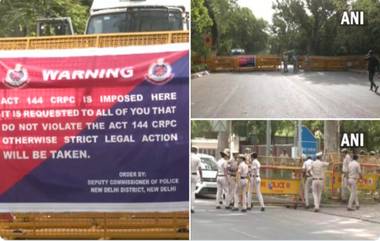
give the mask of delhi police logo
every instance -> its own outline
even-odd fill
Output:
[[[13,69],[9,69],[8,71],[5,79],[4,82],[5,85],[11,88],[21,88],[25,86],[28,82],[28,73],[26,69],[20,64],[16,64],[15,68]]]
[[[146,79],[151,83],[157,85],[163,85],[167,83],[171,80],[173,79],[174,75],[172,72],[172,67],[167,63],[166,63],[164,59],[158,59],[155,63],[151,65],[146,76]]]

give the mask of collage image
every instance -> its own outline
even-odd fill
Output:
[[[0,240],[375,240],[380,239],[380,0],[27,0],[0,0]]]

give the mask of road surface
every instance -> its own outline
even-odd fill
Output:
[[[191,231],[192,239],[198,240],[200,239],[207,240],[211,239],[218,240],[253,240],[257,239],[264,240],[275,240],[279,239],[284,240],[296,239],[309,240],[380,240],[380,222],[372,222],[364,221],[359,219],[323,213],[316,213],[302,208],[294,209],[288,209],[284,207],[277,206],[267,207],[265,212],[261,212],[258,206],[248,213],[234,212],[223,209],[219,210],[215,209],[214,200],[196,199],[195,212],[192,216]]]
[[[280,72],[255,72],[251,73],[227,73],[213,74],[200,78],[192,80],[192,118],[199,118],[380,118],[380,94],[369,91],[369,83],[367,75],[362,73],[344,72],[309,72],[296,74],[290,73],[284,74]],[[376,78],[379,85],[380,79]]]

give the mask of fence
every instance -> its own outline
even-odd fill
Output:
[[[200,62],[202,64],[207,64],[208,68],[211,72],[239,72],[262,71],[280,71],[282,68],[282,60],[280,56],[266,55],[259,55],[255,56],[255,67],[242,67],[241,61],[250,56],[231,56],[225,57],[221,56],[211,57]],[[338,57],[324,56],[299,56],[298,61],[299,69],[303,69],[306,71],[346,71],[350,69],[362,70],[366,69],[366,65],[367,63],[363,56],[342,56]],[[200,61],[202,59],[198,58],[196,60]]]
[[[259,159],[261,163],[261,190],[264,195],[271,196],[284,196],[289,198],[282,201],[280,203],[296,207],[303,202],[304,198],[303,196],[304,184],[302,165],[301,160],[297,159],[274,157],[269,157],[261,156]],[[361,199],[374,200],[377,196],[380,189],[380,157],[368,156],[360,156],[363,178],[359,181],[358,188]],[[333,153],[326,155],[326,161],[331,162],[325,173],[325,178],[324,201],[329,200],[337,200],[341,198],[342,178],[342,163],[340,154]]]
[[[174,213],[54,213],[21,213],[13,214],[13,220],[5,219],[0,220],[0,236],[9,239],[189,239],[189,219],[188,212],[176,212]]]
[[[15,38],[0,38],[0,50],[14,50],[37,49],[61,49],[84,48],[93,48],[98,47],[102,48],[107,47],[137,46],[177,43],[185,43],[189,42],[189,33],[186,31],[177,31],[175,32],[155,32],[133,33],[102,34],[98,35],[86,35],[64,36],[37,37]]]

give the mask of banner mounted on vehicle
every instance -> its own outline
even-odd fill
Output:
[[[188,210],[188,203],[189,91],[189,55],[188,44],[169,44],[156,46],[63,50],[44,50],[0,52],[0,130],[0,209],[4,211],[175,211]]]

